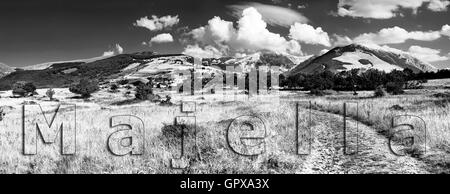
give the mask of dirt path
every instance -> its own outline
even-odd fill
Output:
[[[321,112],[314,111],[313,114],[319,120],[330,122],[319,123],[319,127],[315,128],[314,133],[314,141],[310,156],[306,156],[304,165],[297,173],[341,174],[344,173],[356,174],[363,173],[389,173],[394,174],[427,173],[425,164],[417,159],[408,156],[400,157],[393,155],[390,151],[388,146],[386,137],[379,134],[373,129],[359,122],[359,154],[351,156],[343,154],[343,120],[342,116]],[[349,121],[352,123],[357,123],[354,121]]]

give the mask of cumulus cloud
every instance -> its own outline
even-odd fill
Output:
[[[113,56],[114,55],[114,51],[105,51],[102,56],[106,56],[104,57],[109,56]]]
[[[162,33],[164,34],[159,34],[154,37],[150,40],[150,43],[164,43],[173,42],[174,40],[171,34],[169,33]]]
[[[439,50],[434,49],[415,45],[411,46],[407,51],[403,51],[399,49],[393,48],[386,45],[381,46],[375,45],[367,45],[370,47],[376,49],[380,49],[392,52],[402,54],[402,53],[411,55],[425,62],[432,63],[430,62],[444,61],[449,59],[448,57],[444,56],[440,56],[441,51]]]
[[[447,24],[443,26],[441,30],[441,33],[442,35],[450,37],[450,26]]]
[[[330,39],[327,32],[324,32],[321,27],[314,29],[314,27],[307,24],[304,24],[296,23],[290,27],[290,34],[289,36],[293,39],[307,44],[318,45],[322,45],[327,47],[331,47]]]
[[[413,40],[428,41],[432,41],[437,39],[441,37],[440,31],[430,31],[426,32],[418,31],[409,32],[406,30],[397,26],[390,28],[385,28],[376,33],[365,33],[358,36],[354,38],[354,42],[364,44],[398,44],[403,43],[407,40],[411,39]]]
[[[408,53],[421,60],[427,62],[431,62],[444,61],[449,59],[448,57],[444,56],[440,56],[441,51],[435,49],[423,47],[415,45],[413,45],[408,49]]]
[[[232,11],[233,17],[240,18],[243,11],[248,8],[253,7],[263,16],[263,20],[269,24],[269,25],[276,26],[290,27],[292,25],[297,22],[300,23],[306,23],[310,20],[304,16],[300,13],[294,10],[287,8],[277,6],[258,3],[253,2],[251,3],[247,3],[228,6]]]
[[[211,34],[212,37],[211,38],[215,39],[221,42],[225,42],[230,41],[233,37],[234,32],[235,34],[235,30],[232,22],[222,20],[220,17],[214,17],[213,19],[209,20],[208,25],[209,28],[208,29]]]
[[[440,56],[440,50],[418,46],[416,45],[411,46],[407,51],[405,51],[385,45],[382,46],[371,44],[368,45],[364,45],[366,46],[373,49],[379,49],[384,50],[390,52],[401,54],[407,54],[412,56],[424,62],[431,63],[431,62],[444,61],[450,59],[444,56]]]
[[[262,16],[255,8],[248,8],[243,11],[242,18],[238,22],[238,26],[239,28],[237,32],[236,44],[243,49],[252,50],[261,50],[265,49],[277,52],[288,52],[292,53],[295,52],[299,53],[300,46],[297,42],[292,40],[288,41],[280,35],[275,33],[270,32],[267,28],[267,24],[263,21]]]
[[[365,44],[364,46],[368,47],[369,48],[373,49],[377,50],[375,49],[384,50],[390,52],[396,53],[399,54],[410,54],[402,50],[395,48],[385,45],[379,46],[381,45],[371,44]]]
[[[205,44],[220,44],[224,42],[228,42],[235,38],[236,34],[237,34],[236,30],[233,25],[233,22],[226,21],[221,19],[222,18],[215,16],[217,17],[215,17],[208,21],[208,25],[192,30],[189,34],[196,40],[201,42]]]
[[[343,36],[335,34],[333,36],[333,45],[336,46],[346,46],[353,43],[353,40],[347,36]]]
[[[124,50],[123,47],[122,47],[118,44],[115,45],[116,51],[118,54],[122,54]]]
[[[447,8],[449,4],[450,6],[450,1],[446,0],[430,0],[430,2],[428,6],[428,10],[429,9],[436,12],[447,11]]]
[[[195,29],[188,33],[195,41],[204,45],[208,45],[216,47],[216,49],[223,53],[233,54],[238,53],[252,52],[262,50],[268,50],[280,53],[287,53],[299,55],[302,54],[300,44],[294,40],[288,40],[279,34],[270,32],[267,28],[267,24],[263,19],[262,15],[254,8],[247,8],[242,12],[242,16],[237,23],[237,28],[234,27],[233,22],[223,20],[219,17],[215,17],[208,21],[208,25]]]
[[[157,31],[162,30],[166,28],[171,27],[179,23],[180,19],[179,21],[178,15],[174,16],[166,15],[168,16],[158,17],[154,15],[153,15],[151,19],[150,19],[146,16],[141,18],[134,23],[134,26],[141,27],[145,28],[151,31]]]
[[[223,56],[222,52],[218,50],[218,49],[214,47],[209,45],[202,48],[198,45],[188,45],[183,52],[183,54],[188,55],[193,57],[202,58],[219,58]]]
[[[119,44],[115,44],[115,46],[110,50],[104,52],[103,55],[103,56],[107,57],[105,56],[112,56],[120,54],[122,54],[124,51],[123,46],[122,48]]]
[[[388,19],[402,14],[399,13],[400,9],[409,9],[416,13],[418,9],[424,5],[427,5],[426,8],[432,11],[438,12],[439,11],[446,11],[447,7],[450,3],[450,0],[391,0],[339,0],[338,7],[337,15],[341,16],[360,17],[365,18],[384,19]]]

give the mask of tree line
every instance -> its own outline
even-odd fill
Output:
[[[420,73],[416,74],[412,70],[408,69],[402,71],[396,70],[388,73],[374,69],[363,71],[356,69],[352,70],[335,73],[328,71],[312,74],[299,74],[287,76],[282,75],[280,78],[280,83],[281,87],[289,89],[298,89],[307,91],[318,90],[354,91],[363,90],[375,90],[381,87],[386,88],[387,92],[397,94],[402,93],[402,89],[415,89],[420,88],[422,84],[426,82],[426,80],[431,78],[436,74],[442,74],[442,72],[432,73],[434,72]],[[449,70],[447,76],[450,77],[450,72]]]

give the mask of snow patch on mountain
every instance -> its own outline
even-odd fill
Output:
[[[339,71],[348,71],[354,69],[363,69],[361,70],[375,69],[387,72],[390,72],[394,70],[403,70],[403,68],[393,65],[390,64],[380,59],[372,54],[367,53],[360,51],[362,50],[358,50],[354,52],[347,52],[342,55],[339,57],[334,58],[334,60],[340,61],[344,63],[342,67],[346,68]]]

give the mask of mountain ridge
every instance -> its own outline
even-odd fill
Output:
[[[419,72],[436,71],[437,68],[428,63],[422,61],[405,52],[396,52],[392,50],[383,49],[383,47],[374,47],[372,48],[367,46],[356,44],[351,44],[346,46],[334,48],[322,55],[311,58],[293,68],[288,74],[293,75],[301,73],[307,74],[311,74],[322,71],[328,70],[333,72],[346,71],[357,68],[364,69],[376,69],[387,72],[394,70],[400,70],[408,68],[417,73]]]
[[[371,48],[362,45],[353,44],[341,47],[337,47],[320,56],[295,56],[284,54],[269,52],[259,52],[244,56],[238,57],[224,57],[217,59],[203,59],[200,64],[194,64],[195,61],[193,57],[182,54],[173,54],[161,55],[154,52],[147,51],[128,54],[121,54],[93,61],[83,61],[77,60],[61,63],[49,63],[29,69],[18,69],[14,72],[11,67],[3,64],[2,66],[5,72],[0,79],[0,89],[10,89],[11,85],[18,81],[26,81],[33,82],[38,87],[65,87],[84,78],[89,79],[98,79],[101,81],[110,81],[114,79],[134,78],[145,79],[152,76],[162,76],[166,78],[170,75],[174,75],[177,70],[186,70],[186,68],[193,68],[197,71],[209,73],[215,72],[217,74],[225,73],[227,66],[241,67],[244,73],[249,72],[253,68],[257,68],[263,66],[271,67],[276,66],[280,66],[280,73],[287,75],[308,74],[312,74],[326,70],[334,72],[347,71],[353,69],[376,69],[384,71],[401,70],[408,68],[416,72],[434,71],[437,69],[429,64],[419,60],[406,53],[395,52],[381,48]]]

